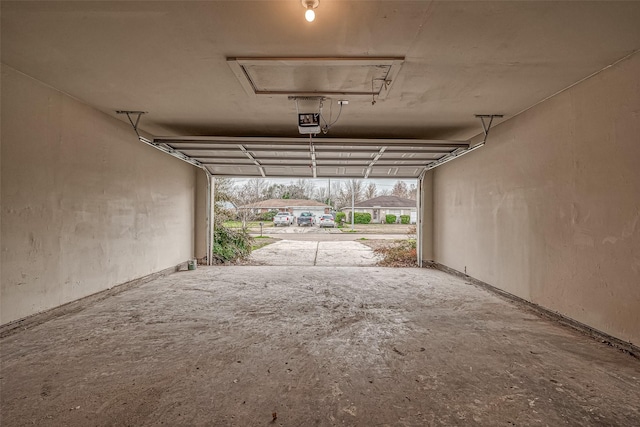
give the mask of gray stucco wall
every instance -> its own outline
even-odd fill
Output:
[[[36,313],[178,264],[193,256],[196,178],[195,168],[139,142],[130,126],[117,120],[3,65],[2,71],[1,118],[2,145],[1,150],[1,188],[2,194],[0,320],[2,324]]]
[[[504,290],[626,341],[640,345],[640,53],[561,93],[493,129],[487,145],[477,151],[436,169],[434,177],[434,239],[436,261]]]

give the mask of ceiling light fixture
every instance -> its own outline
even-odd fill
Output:
[[[313,9],[317,8],[319,5],[319,0],[301,0],[302,5],[306,10],[305,15],[305,19],[309,22],[313,22],[315,19],[315,13]]]

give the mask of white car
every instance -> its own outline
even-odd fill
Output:
[[[282,225],[285,226],[289,226],[293,224],[294,220],[294,218],[292,214],[285,212],[281,212],[277,214],[276,214],[273,219],[274,226]]]
[[[327,227],[335,228],[335,221],[333,216],[329,214],[325,214],[320,216],[318,224],[320,228]]]

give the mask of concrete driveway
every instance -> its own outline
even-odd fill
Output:
[[[282,240],[254,251],[251,255],[249,261],[258,265],[289,266],[375,266],[377,262],[381,260],[380,256],[374,253],[372,249],[360,243],[353,241],[304,241]]]
[[[409,237],[405,234],[367,234],[343,232],[337,233],[328,233],[320,232],[318,233],[309,232],[305,233],[290,233],[285,235],[274,233],[264,233],[263,236],[272,237],[282,239],[300,241],[312,241],[316,242],[320,241],[327,242],[338,242],[355,241],[363,239],[372,240],[405,240]],[[251,235],[255,237],[260,236],[260,233],[251,233]]]

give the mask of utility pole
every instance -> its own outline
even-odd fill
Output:
[[[352,201],[351,220],[351,230],[354,231],[355,217],[355,188],[354,181],[351,182],[352,187],[351,192],[352,190]]]

